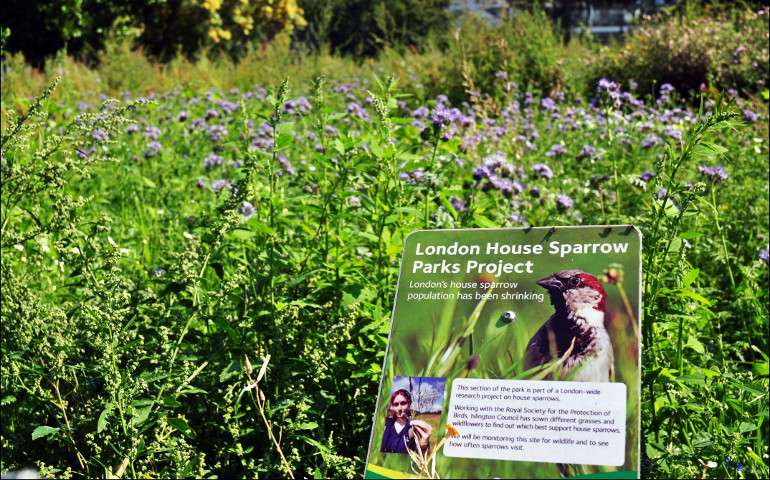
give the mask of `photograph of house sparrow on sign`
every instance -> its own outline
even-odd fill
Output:
[[[525,351],[525,368],[530,369],[564,358],[559,379],[587,382],[611,382],[614,375],[614,361],[613,350],[609,334],[605,328],[605,312],[607,295],[602,285],[596,277],[580,270],[565,270],[553,274],[535,283],[549,291],[551,305],[556,310],[531,339]]]

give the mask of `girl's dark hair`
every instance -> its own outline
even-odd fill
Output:
[[[388,408],[387,419],[395,419],[396,417],[395,413],[392,408],[393,401],[397,395],[402,395],[406,399],[409,404],[409,409],[407,413],[407,417],[411,418],[411,406],[412,400],[411,395],[408,391],[403,389],[399,389],[391,394],[390,399],[388,404]]]

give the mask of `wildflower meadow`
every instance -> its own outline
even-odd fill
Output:
[[[156,85],[98,82],[123,65],[98,73],[65,56],[36,71],[17,58],[3,61],[1,198],[2,246],[2,471],[32,468],[50,478],[244,478],[271,477],[354,478],[363,474],[405,236],[416,230],[583,225],[634,225],[643,232],[641,444],[640,474],[647,478],[768,478],[768,367],[770,199],[768,130],[767,45],[762,52],[730,49],[733,60],[711,84],[678,84],[641,67],[622,69],[634,51],[622,45],[597,48],[589,58],[604,58],[616,77],[587,69],[561,80],[528,81],[524,64],[504,62],[507,49],[483,66],[467,46],[455,77],[442,77],[428,52],[420,65],[414,53],[362,62],[310,57],[254,79],[238,67],[213,63],[192,82],[156,67]],[[768,9],[743,14],[753,26],[768,26]],[[645,30],[625,45],[653,45]],[[485,378],[484,360],[469,376]]]

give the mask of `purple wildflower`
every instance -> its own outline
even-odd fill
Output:
[[[369,119],[369,115],[365,108],[356,102],[352,102],[346,107],[346,112],[351,114],[354,117],[367,123]]]
[[[486,165],[482,165],[473,171],[473,178],[478,181],[484,179],[488,179],[492,174],[491,168]]]
[[[543,163],[538,163],[533,166],[533,170],[543,178],[548,179],[553,178],[554,174],[552,169],[547,165]]]
[[[412,111],[412,117],[416,119],[426,118],[430,113],[429,109],[423,105]]]
[[[518,213],[514,213],[510,215],[509,214],[508,219],[511,223],[515,225],[518,224],[524,226],[528,225],[527,224],[526,217],[522,214]]]
[[[218,193],[223,189],[231,190],[232,189],[232,185],[230,183],[227,179],[218,179],[211,183],[211,187],[214,192]]]
[[[296,172],[293,166],[289,161],[285,155],[279,154],[278,153],[277,158],[279,162],[284,169],[275,175],[281,176],[285,173],[292,175],[296,175]]]
[[[244,201],[240,209],[241,214],[245,217],[249,217],[250,216],[255,212],[255,208],[253,204],[247,201]]]
[[[722,165],[718,165],[712,168],[705,165],[699,166],[699,171],[710,180],[716,183],[722,183],[727,181],[729,177]]]
[[[645,171],[639,178],[645,182],[649,182],[651,180],[655,177],[655,174],[654,173],[649,171]]]
[[[651,147],[662,142],[661,138],[656,135],[651,133],[648,136],[642,143],[642,147],[646,149]]]
[[[287,114],[295,114],[297,113],[304,114],[312,110],[312,106],[309,101],[304,95],[300,97],[289,101],[284,104],[284,109]]]
[[[159,143],[154,141],[148,144],[148,150],[144,153],[145,158],[150,158],[158,155],[161,150],[163,150],[163,146]]]
[[[561,156],[567,152],[567,149],[561,144],[555,144],[551,147],[550,151],[545,154],[548,157],[552,158]]]
[[[757,117],[758,119],[756,112],[755,112],[750,109],[744,109],[743,111],[744,119],[749,122],[757,122]]]
[[[190,114],[186,111],[182,111],[177,115],[176,120],[180,122],[185,121],[188,119]]]
[[[433,124],[434,128],[439,128],[444,125],[449,125],[451,122],[450,113],[449,109],[442,104],[438,104],[434,110],[431,120]]]
[[[766,263],[768,265],[770,265],[770,244],[768,244],[764,250],[759,251],[757,255],[759,259]]]
[[[127,134],[131,134],[135,133],[139,131],[139,129],[138,125],[134,124],[129,124],[124,131]]]
[[[562,211],[566,211],[573,207],[573,199],[564,194],[559,194],[557,198],[557,207]]]
[[[542,99],[540,104],[541,108],[542,108],[547,111],[554,111],[558,109],[555,102],[552,98],[548,97]]]
[[[153,140],[158,140],[162,132],[161,131],[158,127],[154,126],[148,126],[144,128],[143,134],[144,136]]]
[[[218,118],[220,116],[218,111],[215,109],[208,109],[206,113],[206,120],[214,118]]]
[[[205,124],[205,119],[201,117],[197,118],[195,118],[191,123],[190,128],[191,132],[197,129],[205,127],[206,123]]]
[[[454,209],[456,211],[466,211],[467,209],[466,202],[461,199],[457,197],[453,196],[449,197],[449,201],[451,205]]]
[[[590,145],[584,144],[580,153],[576,157],[577,160],[581,160],[592,157],[596,156],[597,152],[596,148]]]
[[[204,168],[208,170],[214,167],[223,165],[223,158],[218,155],[214,153],[210,153],[204,160],[203,164]]]
[[[94,140],[99,141],[105,141],[109,140],[109,135],[102,129],[95,129],[91,134]]]
[[[77,149],[77,154],[80,159],[84,159],[89,158],[92,154],[96,152],[96,148],[95,147],[85,150],[81,149]]]

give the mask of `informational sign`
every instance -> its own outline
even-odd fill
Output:
[[[554,478],[566,476],[637,478],[639,473],[640,387],[641,234],[633,225],[510,229],[439,230],[413,232],[406,240],[365,472],[365,478]]]

